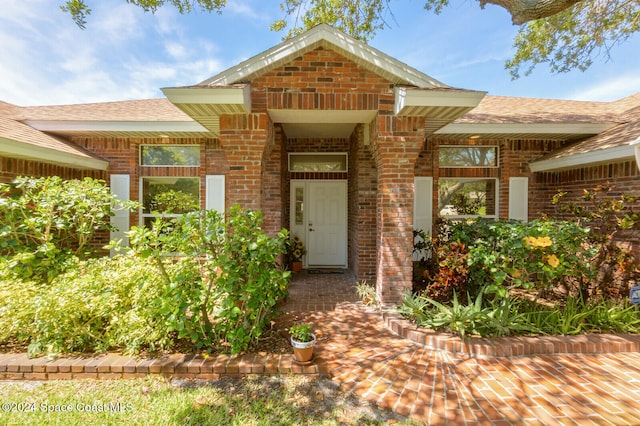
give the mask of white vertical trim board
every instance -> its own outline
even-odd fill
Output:
[[[510,219],[524,221],[524,222],[528,221],[528,177],[509,177],[509,198],[508,203],[509,209],[508,214]]]
[[[414,201],[413,226],[414,230],[421,230],[425,231],[427,235],[431,236],[432,232],[432,216],[433,194],[433,177],[414,177]],[[418,260],[419,254],[414,254],[414,260]]]
[[[222,214],[225,214],[225,192],[226,188],[225,181],[225,175],[206,175],[206,188],[205,192],[206,196],[205,205],[207,210],[215,210]]]
[[[125,209],[116,209],[113,211],[114,215],[110,217],[110,223],[117,228],[117,231],[110,231],[110,240],[121,240],[120,247],[127,247],[129,244],[129,239],[126,234],[130,228],[130,212]],[[110,189],[112,193],[118,200],[125,202],[130,200],[130,175],[118,174],[114,174],[110,176]],[[110,255],[113,256],[117,254],[117,250],[111,248]]]

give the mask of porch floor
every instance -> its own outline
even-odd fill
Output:
[[[303,271],[292,278],[289,298],[280,321],[304,320],[314,324],[318,340],[313,363],[308,366],[296,365],[290,354],[254,354],[209,356],[174,354],[148,360],[111,354],[91,358],[71,357],[30,359],[24,354],[0,354],[0,379],[25,380],[144,377],[148,374],[213,379],[226,375],[303,373],[328,375],[345,389],[398,414],[431,424],[501,425],[518,424],[546,425],[557,424],[640,424],[640,355],[634,337],[621,342],[610,336],[612,344],[604,342],[601,335],[594,342],[591,336],[576,338],[576,344],[562,344],[563,353],[548,354],[553,345],[537,345],[541,354],[526,355],[525,351],[513,351],[505,356],[482,356],[455,345],[448,350],[434,349],[433,340],[425,339],[418,345],[415,330],[391,314],[385,314],[362,305],[355,293],[356,280],[350,272],[315,274]],[[522,339],[501,342],[506,347],[523,347]]]

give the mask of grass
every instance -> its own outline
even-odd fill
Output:
[[[270,376],[239,379],[201,380],[171,380],[160,377],[125,380],[81,380],[38,382],[0,382],[0,399],[2,406],[0,413],[0,425],[58,425],[95,424],[118,425],[199,425],[205,424],[226,425],[294,425],[383,424],[390,420],[397,424],[410,424],[400,417],[364,402],[352,395],[340,392],[337,385],[326,379],[297,376]]]

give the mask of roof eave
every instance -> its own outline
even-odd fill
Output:
[[[477,135],[481,137],[484,135],[501,135],[505,137],[516,135],[532,137],[547,137],[555,135],[565,136],[570,135],[577,137],[591,136],[599,134],[617,125],[619,123],[560,123],[450,123],[434,133],[438,135]]]
[[[251,86],[247,84],[222,87],[191,87],[165,88],[161,89],[165,95],[173,104],[192,118],[205,128],[218,136],[220,131],[219,122],[219,116],[222,114],[245,114],[251,112]]]
[[[394,90],[395,96],[395,102],[394,113],[399,116],[423,116],[427,118],[425,131],[430,134],[454,121],[476,107],[486,94],[486,92],[474,91],[455,89],[419,89],[411,87],[396,86]]]
[[[145,121],[91,121],[69,120],[30,120],[23,122],[35,129],[46,132],[61,133],[92,133],[96,132],[103,133],[132,133],[160,133],[164,132],[171,133],[208,133],[208,130],[198,123],[194,121],[179,121],[175,122],[159,121],[155,122]]]
[[[558,171],[558,170],[575,168],[628,159],[633,159],[635,156],[635,147],[629,144],[625,145],[571,155],[562,157],[552,158],[545,160],[541,160],[529,163],[529,167],[532,172]]]
[[[1,146],[0,151],[0,155],[7,156],[14,158],[20,158],[63,166],[78,169],[108,170],[109,162],[98,158],[60,151],[55,149],[35,145],[6,138],[0,138]]]

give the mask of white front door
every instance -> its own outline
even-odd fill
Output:
[[[298,205],[296,214],[295,200],[292,200],[292,235],[296,229],[304,237],[306,249],[305,266],[347,266],[347,182],[335,180],[325,181],[317,180],[315,181],[292,181],[292,198],[297,198],[298,203],[303,199],[304,207]],[[303,226],[294,226],[295,222]]]

